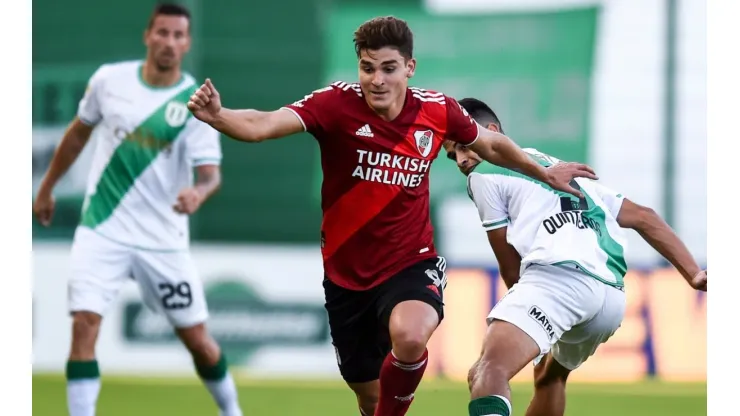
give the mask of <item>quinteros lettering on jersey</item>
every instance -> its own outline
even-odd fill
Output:
[[[586,229],[592,229],[600,237],[602,232],[600,224],[594,220],[588,217],[581,211],[570,211],[566,212],[558,213],[544,220],[542,224],[549,234],[553,235],[554,234],[565,225],[569,224],[583,230]]]

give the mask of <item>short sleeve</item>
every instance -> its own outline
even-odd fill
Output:
[[[304,130],[316,136],[323,132],[330,131],[333,122],[333,118],[341,90],[334,83],[333,85],[313,91],[302,99],[282,108],[295,114],[302,123]]]
[[[615,191],[595,181],[591,181],[590,183],[595,189],[598,196],[604,203],[614,218],[617,218],[623,202],[625,198],[622,194]]]
[[[191,117],[186,135],[186,153],[193,166],[210,165],[220,165],[222,157],[222,152],[220,142],[220,134],[209,125]]]
[[[508,226],[509,222],[508,210],[505,201],[495,180],[495,175],[485,175],[477,173],[471,173],[468,177],[468,193],[470,197],[476,205],[483,228],[488,231]]]
[[[446,138],[453,141],[468,146],[477,140],[479,133],[479,126],[461,105],[453,97],[445,96],[447,112],[447,134]]]
[[[78,104],[77,116],[83,123],[89,126],[93,126],[99,123],[102,119],[101,104],[101,100],[105,71],[107,66],[103,65],[93,74],[89,80],[83,97]]]

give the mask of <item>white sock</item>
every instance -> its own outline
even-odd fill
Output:
[[[220,416],[243,416],[242,412],[239,406],[237,390],[233,379],[230,373],[228,371],[224,378],[218,381],[202,380],[211,394],[220,410]]]
[[[67,382],[67,396],[68,408],[70,416],[94,416],[96,404],[101,386],[100,378],[92,378],[90,379],[84,379],[72,380]]]

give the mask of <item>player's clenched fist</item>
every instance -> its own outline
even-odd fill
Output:
[[[695,275],[692,279],[690,283],[693,288],[697,290],[707,292],[707,271],[703,270]]]
[[[192,214],[197,211],[197,210],[203,201],[202,195],[194,188],[190,187],[182,190],[178,195],[177,202],[172,208],[177,212],[183,214]]]
[[[50,193],[43,192],[39,192],[39,193],[33,205],[33,211],[36,216],[38,220],[42,225],[47,227],[51,224],[51,220],[54,212],[55,205],[55,201],[53,197]]]
[[[221,105],[220,96],[218,92],[215,88],[210,79],[206,79],[205,83],[198,88],[191,96],[187,106],[194,116],[196,118],[206,123],[212,123],[215,119],[221,109]]]

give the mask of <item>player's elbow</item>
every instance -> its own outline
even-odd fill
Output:
[[[625,198],[617,219],[618,224],[622,227],[636,230],[637,231],[642,231],[650,227],[659,217],[656,211],[649,207],[636,204]]]
[[[252,133],[252,134],[245,136],[243,136],[242,141],[244,141],[250,143],[259,143],[264,141],[270,138],[266,135],[262,134]]]

